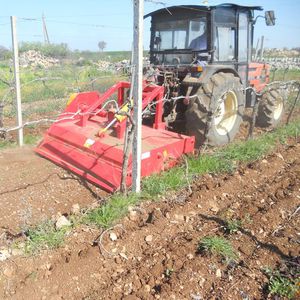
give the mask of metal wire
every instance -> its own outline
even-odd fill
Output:
[[[112,103],[116,106],[116,110],[119,111],[119,107],[117,101],[113,99],[111,99],[104,104],[101,108],[95,111],[91,112],[82,112],[79,110],[74,113],[68,113],[70,112],[63,113],[59,115],[59,119],[44,118],[37,120],[25,122],[22,126],[16,126],[8,128],[0,128],[0,133],[7,133],[13,131],[18,130],[27,126],[36,125],[44,123],[55,123],[68,120],[73,120],[76,116],[91,115],[97,115],[105,109],[107,105]],[[280,89],[284,89],[288,87],[294,87],[295,91],[300,90],[300,82],[296,80],[285,81],[287,82],[276,81],[266,84],[262,92],[258,93],[254,87],[243,88],[242,91],[245,92],[250,89],[256,94],[256,96],[260,97],[268,90],[273,86],[280,87]],[[166,102],[177,101],[181,99],[185,99],[187,96],[179,96],[177,97],[173,97],[169,98],[165,97],[158,101],[151,103],[146,107],[142,113],[142,115],[149,113],[151,114],[150,108],[161,102]],[[39,79],[33,80],[27,84],[37,81],[41,81],[47,78],[41,78]],[[199,97],[196,94],[188,97],[190,99]],[[10,88],[9,93],[14,89]],[[107,76],[103,77],[98,78],[107,78]],[[51,79],[59,79],[55,77]],[[7,97],[8,92],[5,96]],[[213,112],[211,112],[213,116]],[[66,116],[67,117],[61,117]]]

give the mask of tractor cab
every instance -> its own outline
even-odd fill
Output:
[[[222,4],[215,6],[182,5],[165,8],[153,12],[145,16],[145,18],[151,16],[152,20],[151,27],[150,56],[150,62],[155,65],[172,65],[176,66],[193,64],[205,61],[214,64],[226,64],[233,65],[238,72],[238,65],[248,63],[251,59],[251,51],[253,43],[253,27],[255,22],[254,15],[255,10],[261,11],[263,7],[257,6],[243,6],[232,4]],[[266,19],[267,25],[274,25],[274,16],[273,12],[266,12]]]

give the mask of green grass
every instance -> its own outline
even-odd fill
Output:
[[[167,171],[160,174],[156,174],[146,178],[143,181],[143,196],[154,197],[165,193],[169,190],[174,190],[179,188],[185,185],[187,183],[184,179],[184,171],[183,167],[177,167],[175,168]]]
[[[2,149],[11,148],[9,147],[14,147],[16,146],[16,142],[7,140],[0,140],[0,150]]]
[[[29,145],[36,145],[41,138],[41,136],[37,135],[28,134],[24,135],[24,144]]]
[[[25,252],[28,254],[33,254],[41,250],[46,249],[53,249],[58,247],[63,244],[65,238],[65,234],[71,229],[68,227],[63,227],[57,231],[52,221],[48,221],[42,224],[41,224],[35,228],[29,229],[26,233],[27,239],[25,245]]]
[[[40,140],[41,136],[37,135],[27,134],[25,135],[24,136],[24,144],[27,145],[36,145],[39,140]],[[3,149],[16,147],[17,146],[17,142],[13,140],[1,140],[0,138],[0,150]]]
[[[238,256],[234,249],[229,241],[222,237],[216,236],[208,236],[201,239],[198,245],[198,251],[200,252],[204,252],[209,253],[209,254],[218,256],[224,259],[226,262],[235,261],[237,260]]]
[[[271,70],[270,75],[271,81],[273,78],[273,81],[281,81],[296,80],[300,80],[300,71],[298,70],[288,70],[287,73],[284,69],[280,69],[275,71],[275,75],[274,72],[274,70]]]
[[[131,205],[137,204],[140,199],[138,195],[131,193],[126,197],[120,194],[115,194],[110,197],[105,204],[100,206],[100,207],[93,210],[88,213],[83,217],[82,222],[95,225],[106,228],[110,226],[114,222],[118,219],[122,217],[128,211],[128,207]]]

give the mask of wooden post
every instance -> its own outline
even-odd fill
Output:
[[[142,84],[143,76],[142,72],[143,66],[143,24],[144,4],[144,0],[133,0],[134,15],[133,36],[134,45],[133,48],[133,77],[133,87],[132,85],[134,105],[133,110],[133,117],[135,128],[133,139],[132,162],[132,188],[134,192],[138,193],[140,192],[141,170],[141,147],[142,113]]]
[[[11,16],[11,20],[12,40],[13,54],[14,72],[15,86],[16,98],[17,120],[17,124],[19,128],[18,131],[18,144],[19,146],[23,146],[23,124],[22,117],[21,96],[20,84],[19,69],[19,60],[18,45],[16,27],[16,18],[15,16]]]

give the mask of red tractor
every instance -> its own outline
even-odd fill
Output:
[[[210,145],[220,145],[230,142],[239,130],[245,108],[253,107],[258,93],[262,92],[269,81],[270,67],[263,63],[257,63],[251,62],[253,43],[253,32],[255,23],[258,17],[254,18],[254,11],[263,9],[258,6],[243,6],[232,4],[223,4],[215,6],[181,5],[161,9],[144,16],[152,18],[151,26],[150,63],[154,66],[147,73],[156,84],[165,86],[167,101],[164,107],[164,117],[170,130],[181,131],[196,137],[196,147],[207,141]],[[271,90],[261,95],[256,124],[263,127],[277,125],[283,114],[284,103],[282,98],[276,90]],[[274,11],[266,11],[264,16],[267,25],[275,25]],[[179,100],[177,96],[183,96]]]
[[[269,66],[259,63],[250,63],[253,40],[254,12],[262,7],[248,7],[229,4],[214,6],[177,6],[161,9],[146,16],[152,16],[150,52],[151,67],[146,68],[142,99],[131,99],[130,94],[131,84],[127,82],[119,82],[102,94],[96,91],[76,94],[71,97],[65,110],[47,132],[36,152],[112,193],[118,189],[125,174],[125,182],[129,187],[132,182],[132,169],[130,156],[127,172],[123,170],[124,152],[127,142],[125,131],[130,116],[133,101],[142,101],[143,116],[141,170],[142,176],[147,176],[174,166],[182,154],[190,153],[206,141],[212,145],[221,145],[231,141],[238,131],[243,117],[244,108],[253,106],[259,92],[258,125],[263,126],[276,125],[280,120],[284,109],[282,97],[273,89],[263,92],[269,80]],[[267,25],[274,25],[274,13],[270,11],[265,14]]]

